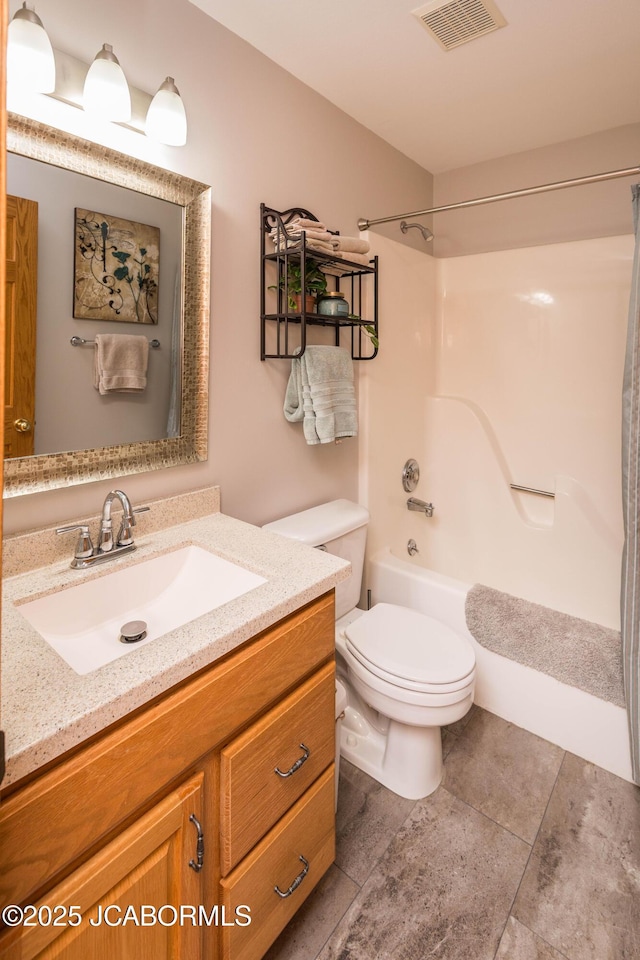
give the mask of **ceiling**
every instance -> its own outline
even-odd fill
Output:
[[[436,173],[640,121],[640,3],[636,0],[495,0],[508,26],[445,52],[410,12],[425,5],[426,0],[189,0],[198,7],[426,169]]]

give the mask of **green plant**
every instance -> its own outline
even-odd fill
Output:
[[[379,346],[379,340],[375,333],[375,328],[371,325],[364,325],[363,328],[365,332],[369,337],[373,345],[376,350]]]
[[[301,297],[303,293],[302,286],[302,266],[301,261],[288,258],[287,271],[280,279],[278,285],[271,285],[268,289],[278,289],[287,290],[289,310],[296,310],[297,306],[296,297]],[[326,276],[321,270],[318,262],[307,257],[305,264],[305,273],[304,294],[311,296],[321,296],[327,292],[327,283]]]
[[[379,340],[376,334],[374,326],[369,324],[361,324],[362,329],[370,339],[375,349],[379,348]],[[353,314],[349,314],[348,319],[356,321],[360,321],[361,318],[357,315]]]

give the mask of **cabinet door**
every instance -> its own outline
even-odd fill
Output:
[[[203,775],[199,772],[174,791],[35,904],[34,925],[14,929],[0,939],[0,960],[104,960],[108,958],[135,960],[146,957],[156,960],[198,960],[201,956],[201,925],[180,914],[180,907],[197,907],[203,900],[201,874],[190,867],[190,860],[197,862],[197,829],[190,817],[194,816],[201,823],[203,802]],[[52,925],[56,919],[67,926]]]

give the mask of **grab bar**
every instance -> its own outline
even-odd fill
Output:
[[[555,493],[553,492],[529,487],[517,484],[511,483],[510,486],[511,489],[515,490],[545,497],[555,499]]]

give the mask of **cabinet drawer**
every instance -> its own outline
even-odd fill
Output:
[[[335,675],[334,664],[330,662],[298,689],[223,749],[221,756],[221,873],[226,875],[305,791],[334,758],[335,746],[334,731]]]
[[[334,767],[332,763],[329,768],[262,841],[221,884],[222,898],[226,916],[233,916],[238,905],[248,905],[251,910],[251,925],[224,927],[222,931],[222,955],[225,960],[259,960],[311,892],[335,858]],[[276,893],[276,887],[286,896]]]

